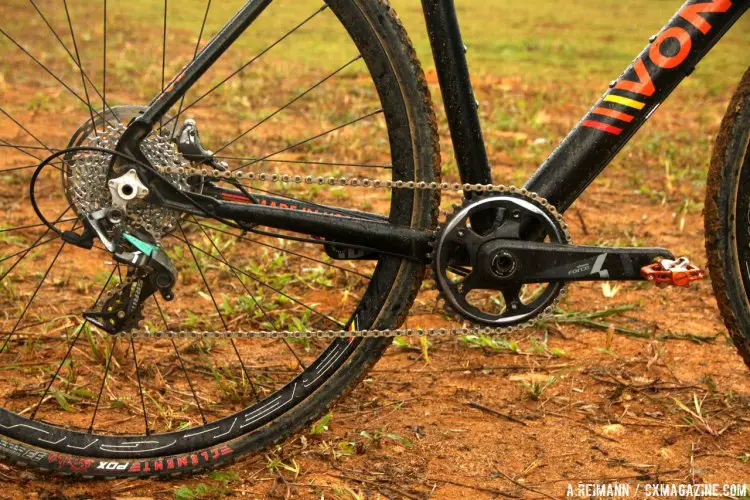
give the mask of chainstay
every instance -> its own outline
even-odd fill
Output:
[[[191,175],[221,179],[256,181],[277,184],[311,184],[350,187],[361,187],[377,189],[403,189],[429,191],[440,191],[519,194],[541,204],[560,224],[563,229],[565,238],[569,244],[571,240],[567,225],[558,210],[545,199],[526,189],[498,184],[477,184],[463,183],[399,181],[363,178],[355,178],[327,176],[307,176],[234,170],[235,171],[179,166],[156,166],[155,170],[163,174]],[[527,321],[512,325],[501,327],[420,328],[404,328],[388,329],[280,331],[276,330],[220,331],[164,331],[132,330],[111,335],[115,337],[124,337],[129,339],[152,338],[169,338],[188,339],[211,338],[246,339],[265,339],[298,338],[315,339],[390,338],[402,336],[430,336],[434,337],[478,335],[496,336],[503,335],[529,327],[550,316],[566,293],[566,285],[549,305],[535,317]]]

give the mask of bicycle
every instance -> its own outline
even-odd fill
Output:
[[[101,68],[84,65],[90,37],[75,31],[83,7],[64,3],[58,20],[31,0],[36,35],[26,42],[2,27],[9,64],[26,61],[80,105],[59,115],[62,124],[76,117],[84,124],[50,134],[65,147],[54,148],[27,127],[28,119],[0,108],[6,122],[30,144],[0,139],[0,147],[13,154],[0,194],[17,205],[3,230],[3,338],[0,356],[16,356],[1,390],[8,407],[0,407],[0,454],[13,462],[84,477],[169,476],[212,468],[278,442],[314,420],[365,375],[397,335],[498,334],[524,327],[552,311],[571,281],[648,280],[665,285],[686,285],[705,276],[705,272],[665,249],[580,246],[572,244],[562,215],[665,99],[750,6],[748,0],[689,0],[610,87],[522,188],[493,184],[453,0],[422,0],[461,183],[442,182],[434,111],[419,61],[402,25],[384,0],[327,0],[257,53],[192,99],[187,96],[253,24],[272,1],[250,0],[201,48],[212,1],[208,0],[191,61],[167,80],[167,9],[165,0],[160,93],[145,106],[114,104],[106,71],[124,73],[129,92],[139,93],[137,72],[112,66],[112,47],[136,59],[145,55],[128,48],[127,36],[139,28],[103,2]],[[747,195],[750,151],[750,70],[742,78],[722,124],[711,165],[706,200],[706,244],[715,294],[736,348],[750,366],[749,270],[750,234],[741,227],[750,207]],[[250,97],[207,112],[197,105],[222,94],[248,67],[262,65],[264,55],[299,34],[312,22],[323,22],[326,41],[344,39],[355,49],[343,63],[304,90],[284,89],[285,79],[265,80],[260,70]],[[307,126],[311,112],[320,112],[331,124],[308,138],[289,143],[284,136],[258,135],[263,125],[335,78],[343,81],[329,92],[331,109],[310,104],[298,127]],[[444,300],[471,328],[400,329],[429,266]],[[58,41],[50,50],[75,71],[81,85],[77,90],[57,76],[62,67],[35,53],[34,42]],[[316,145],[334,137],[350,142],[350,161],[319,156]],[[463,193],[463,203],[438,226],[438,206],[441,192]],[[264,99],[282,88],[295,97],[268,113]],[[56,412],[49,404],[92,408],[88,414]],[[26,366],[41,366],[32,386],[22,385]],[[68,274],[49,278],[68,254]],[[366,89],[351,67],[365,64]],[[277,144],[268,154],[247,156],[267,143]],[[52,249],[50,260],[36,258],[38,249]],[[216,388],[208,396],[195,388],[207,383]],[[97,430],[97,416],[108,419],[108,429]],[[120,36],[108,39],[115,18]],[[375,144],[361,144],[363,134]],[[38,310],[47,301],[46,317]]]

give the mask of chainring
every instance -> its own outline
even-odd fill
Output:
[[[476,285],[474,271],[477,267],[475,257],[477,249],[486,242],[499,239],[523,240],[530,237],[525,234],[532,227],[541,228],[533,234],[536,241],[545,239],[553,243],[570,244],[570,238],[565,224],[557,211],[536,195],[522,190],[507,193],[476,195],[457,208],[440,229],[434,247],[433,269],[438,288],[447,305],[465,319],[478,324],[496,327],[510,327],[530,322],[540,315],[551,311],[565,290],[565,283],[551,283],[534,287],[509,280],[497,290],[485,290]],[[482,218],[491,221],[491,227],[480,232],[471,223]]]

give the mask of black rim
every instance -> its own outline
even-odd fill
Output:
[[[39,411],[47,401],[79,339],[87,333],[83,325],[67,333],[66,354],[50,377],[28,418],[0,408],[0,427],[5,435],[35,446],[68,454],[113,458],[162,456],[208,447],[230,440],[266,424],[303,400],[337,370],[360,344],[358,340],[344,339],[333,342],[311,363],[305,364],[290,345],[286,345],[302,371],[282,388],[262,399],[235,344],[231,343],[242,370],[249,381],[254,403],[245,409],[217,419],[207,416],[188,374],[189,369],[175,342],[170,340],[176,354],[177,368],[185,374],[189,389],[203,425],[173,432],[153,433],[141,380],[143,360],[138,351],[139,341],[113,340],[101,364],[102,374],[88,428],[84,430],[66,429],[41,421]],[[353,37],[360,53],[273,112],[225,143],[221,150],[228,149],[222,158],[238,166],[296,162],[275,156],[382,113],[388,126],[390,151],[396,165],[340,161],[302,161],[297,165],[317,165],[381,169],[395,179],[413,180],[411,141],[401,97],[391,90],[398,87],[371,32],[359,29]],[[264,155],[231,154],[231,146],[362,58],[370,63],[369,71],[378,77],[375,81],[381,104],[389,112],[371,111]],[[53,69],[44,65],[19,41],[4,31],[0,32],[24,54],[84,106],[93,123],[115,124],[117,115],[106,99],[113,93],[106,80],[108,43],[107,2],[102,11],[105,26],[102,53],[103,74],[100,89],[95,85],[75,40],[75,11],[65,3],[65,16],[73,43],[70,51],[43,11],[31,1],[35,10],[75,65],[84,92],[78,92],[62,80]],[[143,417],[144,433],[127,435],[98,434],[96,426],[109,371],[117,362],[115,354],[118,342],[129,347],[135,369],[134,373],[139,395],[137,401]],[[205,272],[206,260],[222,267],[247,290],[247,281],[253,281],[253,275],[229,264],[215,238],[220,235],[247,242],[254,238],[221,226],[214,221],[186,218],[169,238],[183,246],[187,258],[193,262],[222,326],[229,328]],[[355,272],[369,283],[356,310],[346,322],[334,322],[330,328],[372,327],[388,289],[397,278],[402,264],[401,259],[384,257],[371,274]],[[7,277],[25,257],[45,246],[51,247],[54,256],[13,328],[6,336],[1,356],[9,356],[20,338],[17,332],[54,265],[65,256],[66,244],[59,241],[53,233],[31,221],[27,224],[1,230],[7,232],[35,229],[42,234],[28,247],[3,257],[14,264],[1,275]],[[29,144],[2,139],[0,146],[19,152],[34,162],[55,151],[35,135],[9,112],[0,110],[26,134]],[[222,82],[192,101],[180,101],[175,119],[202,101],[245,68],[327,9],[323,5]],[[402,192],[393,196],[390,202],[391,223],[409,225],[414,202],[411,193]],[[162,43],[161,82],[165,84],[167,52],[168,4],[165,0]],[[331,1],[331,8],[346,27],[357,23],[351,10]],[[100,298],[107,287],[121,279],[124,269],[114,267],[98,294]],[[154,298],[154,307],[163,328],[170,328],[169,319],[161,303]],[[77,221],[66,210],[53,219],[74,228]],[[15,165],[0,172],[31,172],[32,165]],[[199,33],[204,32],[211,5],[208,0]],[[275,293],[285,295],[279,288],[260,283]],[[101,109],[92,102],[96,95],[101,99]],[[208,244],[198,245],[194,239],[201,237]],[[255,305],[265,317],[262,305],[256,301]],[[308,307],[310,314],[316,314],[315,307]],[[193,55],[197,54],[200,36]]]
[[[736,204],[734,214],[734,232],[736,240],[736,250],[738,258],[737,264],[739,272],[742,277],[745,295],[750,303],[750,196],[747,195],[750,193],[750,142],[748,142],[744,148],[744,155],[738,177],[737,191],[734,194]],[[750,136],[745,139],[750,141]]]

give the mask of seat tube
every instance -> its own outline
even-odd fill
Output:
[[[465,54],[466,48],[462,40],[455,9],[454,0],[421,0],[439,82],[449,126],[456,159],[462,183],[492,183],[491,174],[477,110],[478,106],[471,83]]]

